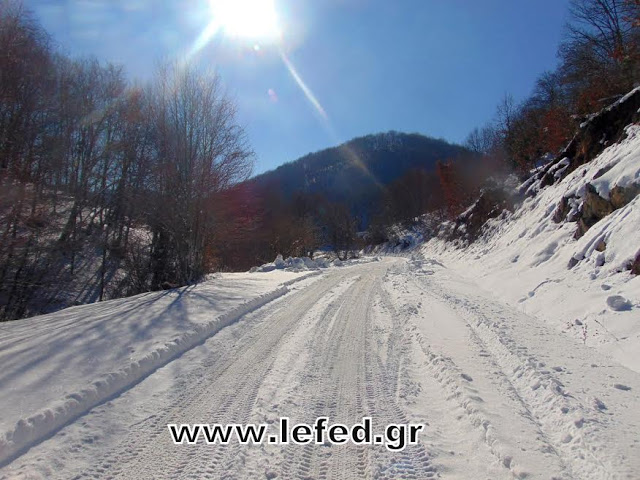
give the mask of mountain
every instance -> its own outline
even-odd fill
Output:
[[[346,203],[365,225],[385,187],[408,171],[419,168],[430,171],[434,169],[437,161],[460,158],[468,152],[464,147],[415,133],[409,134],[391,131],[386,133],[382,133],[355,138],[341,145],[312,153],[256,177],[252,181],[260,187],[278,190],[287,200],[297,192],[312,194],[321,194],[329,201]]]

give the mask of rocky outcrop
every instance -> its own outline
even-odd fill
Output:
[[[555,223],[559,223],[563,221],[567,216],[570,210],[569,202],[569,198],[563,196],[557,206],[553,216],[553,220]]]
[[[555,184],[582,165],[593,160],[609,146],[620,142],[626,137],[629,125],[640,122],[640,86],[608,107],[591,116],[582,123],[579,130],[567,147],[553,160],[533,173],[516,191],[512,198],[498,188],[485,190],[476,202],[453,222],[447,222],[438,235],[451,240],[461,240],[465,243],[473,242],[480,236],[487,220],[497,217],[505,210],[513,211],[513,200],[521,201],[523,197],[534,197],[544,187]],[[613,161],[609,165],[604,166],[590,179],[585,178],[588,168],[583,168],[581,180],[580,172],[576,172],[575,188],[560,199],[553,214],[552,218],[555,223],[568,222],[576,222],[575,239],[580,238],[594,225],[602,219],[631,202],[640,192],[640,183],[628,184],[629,178],[623,179],[624,185],[617,185],[607,191],[611,186],[611,179],[596,181],[617,165]],[[607,246],[602,240],[597,246],[598,251],[603,252]]]
[[[623,207],[632,201],[640,192],[640,184],[633,184],[625,188],[617,186],[612,189],[610,193],[610,202],[613,208],[618,209]]]
[[[531,178],[521,186],[519,193],[526,196],[534,196],[543,188],[557,182],[582,165],[592,160],[607,147],[622,140],[626,136],[625,127],[632,123],[640,121],[640,87],[638,87],[613,104],[588,118],[581,124],[578,132],[564,150],[553,160],[533,174]]]
[[[606,243],[604,240],[600,240],[598,244],[596,245],[595,250],[599,252],[604,252],[606,249]]]
[[[580,198],[574,195],[568,196],[563,196],[559,202],[552,218],[555,223],[560,223],[563,221],[576,221],[578,217],[579,213],[578,208],[581,202]]]
[[[596,190],[591,184],[587,184],[586,192],[580,213],[577,221],[578,227],[576,231],[575,238],[580,238],[587,230],[601,219],[612,213],[615,210],[609,201],[601,197]]]
[[[513,198],[500,188],[490,188],[482,191],[479,197],[474,204],[463,213],[456,218],[454,226],[448,236],[452,239],[463,239],[471,243],[480,236],[483,227],[489,219],[499,217],[505,210],[513,212],[514,206]]]
[[[579,166],[592,160],[604,150],[609,145],[620,142],[625,136],[625,127],[640,120],[640,115],[638,111],[640,107],[640,88],[636,88],[613,104],[587,119],[580,127],[580,131],[565,149],[564,156],[571,159],[570,171],[574,170]]]
[[[558,223],[565,221],[576,221],[578,226],[575,235],[576,239],[581,237],[596,223],[616,210],[623,207],[632,201],[640,192],[640,184],[635,184],[625,187],[617,186],[612,189],[608,199],[601,197],[596,190],[591,184],[587,182],[584,197],[581,201],[581,205],[574,215],[569,215],[574,208],[573,205],[581,200],[577,197],[573,196],[569,197],[564,197],[559,201],[553,216],[553,222]]]

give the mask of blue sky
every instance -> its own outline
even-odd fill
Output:
[[[462,142],[471,129],[491,119],[498,101],[507,91],[520,101],[529,94],[539,73],[556,67],[556,51],[567,16],[567,0],[274,0],[282,36],[281,46],[255,39],[240,39],[218,34],[194,56],[194,61],[218,70],[229,92],[238,104],[238,121],[245,126],[251,144],[257,155],[256,172],[261,172],[309,153],[366,134],[392,130],[421,133],[455,142]],[[88,55],[123,64],[131,79],[143,82],[150,78],[159,60],[183,57],[212,18],[208,0],[175,1],[161,0],[25,0],[63,51],[74,56]],[[326,114],[321,116],[283,61],[281,50]]]

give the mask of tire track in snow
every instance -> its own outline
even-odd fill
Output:
[[[497,304],[483,302],[458,290],[437,275],[435,264],[428,274],[423,261],[404,269],[396,259],[332,270],[312,284],[291,293],[246,316],[170,366],[137,387],[74,422],[71,448],[79,450],[73,455],[96,456],[76,478],[263,478],[327,480],[340,478],[403,479],[504,477],[530,473],[533,479],[542,472],[524,469],[519,445],[536,446],[542,450],[527,453],[560,478],[595,478],[599,471],[606,479],[610,470],[591,470],[591,460],[577,458],[589,444],[576,436],[563,447],[561,434],[569,423],[588,432],[594,415],[584,416],[583,426],[574,425],[577,400],[559,393],[553,375],[547,375],[534,358],[513,341],[513,333],[498,318],[513,313]],[[174,446],[168,435],[166,423],[266,423],[288,415],[292,424],[303,421],[311,424],[318,416],[330,416],[330,422],[352,424],[372,415],[376,434],[387,423],[420,422],[429,424],[419,443],[400,452],[387,451],[384,446],[280,446],[274,445]],[[424,320],[419,301],[444,305],[456,313],[465,342],[463,358],[451,349],[460,348],[460,337],[450,343],[434,344],[428,330],[418,331],[418,323]],[[132,418],[128,429],[118,426],[122,436],[100,446],[92,443],[100,428],[119,418]],[[140,402],[144,394],[175,374],[177,383],[148,397],[149,408],[132,405],[136,412],[124,417],[113,414],[114,410],[127,411],[129,401]],[[557,395],[570,404],[566,422],[557,425],[544,418],[546,407],[563,408],[564,404],[554,402]],[[69,478],[66,462],[75,458],[63,452],[45,478]],[[509,422],[524,429],[513,434],[526,437],[522,444],[505,445],[503,430]],[[87,443],[75,437],[81,423],[87,423]],[[44,443],[28,454],[31,458],[46,450]],[[442,339],[450,332],[430,332]],[[553,401],[542,403],[550,395]]]
[[[513,317],[513,324],[532,325],[531,330],[540,331],[546,329],[544,325],[534,325],[539,321],[503,306],[498,302],[474,295],[459,287],[464,281],[459,284],[441,276],[434,280],[430,275],[421,277],[413,275],[414,283],[422,288],[426,295],[445,304],[467,323],[472,339],[478,345],[493,368],[493,373],[503,380],[515,400],[521,404],[523,409],[519,415],[535,425],[540,434],[537,439],[543,445],[542,450],[556,456],[560,463],[558,474],[565,478],[617,478],[611,456],[599,454],[600,446],[592,441],[598,438],[602,420],[594,418],[594,409],[588,407],[566,391],[561,381],[541,363],[527,353],[527,348],[513,338],[506,320]],[[414,258],[413,268],[422,268],[423,261]],[[619,456],[618,462],[624,462],[624,456]],[[456,290],[450,290],[447,285],[452,285]],[[522,337],[523,341],[529,341],[528,337]],[[451,359],[438,359],[438,361],[446,361]]]
[[[298,324],[318,303],[322,303],[327,291],[352,274],[346,270],[327,279],[321,279],[310,288],[303,290],[304,295],[296,295],[277,301],[254,314],[256,326],[245,332],[234,349],[222,352],[206,366],[211,369],[203,379],[175,399],[173,406],[154,418],[150,423],[132,431],[110,455],[97,466],[84,472],[79,478],[148,478],[167,477],[180,478],[193,472],[201,472],[214,477],[224,474],[225,478],[245,478],[240,475],[246,456],[245,448],[234,442],[226,446],[214,445],[174,446],[170,440],[166,425],[170,423],[245,423],[251,421],[251,414],[260,385],[268,375],[277,356],[278,349],[286,342]]]
[[[407,265],[390,272],[391,280],[389,288],[397,302],[408,301],[406,305],[396,306],[389,302],[386,308],[401,309],[393,316],[405,316],[408,320],[408,328],[415,332],[414,339],[422,353],[424,367],[428,373],[442,388],[451,409],[460,408],[472,426],[480,432],[483,440],[501,467],[507,469],[516,478],[524,478],[539,470],[538,465],[544,465],[543,470],[557,472],[560,478],[572,478],[566,467],[564,458],[559,456],[551,440],[546,437],[540,426],[528,412],[528,406],[516,393],[507,376],[502,373],[492,357],[468,323],[460,323],[461,328],[468,330],[464,345],[457,345],[450,339],[446,345],[438,347],[431,346],[430,330],[421,334],[415,319],[422,317],[418,307],[424,302],[429,305],[440,298],[433,292],[440,287],[429,281],[433,270],[416,270],[414,265]],[[475,383],[453,359],[451,354],[463,357],[471,356],[476,373],[489,380],[491,391],[478,392],[476,385],[480,379],[474,373]],[[489,406],[480,395],[493,394],[492,402]],[[514,429],[523,431],[515,436],[504,429]],[[526,459],[521,456],[525,446],[529,452]],[[496,411],[495,407],[501,404],[502,408]]]
[[[413,422],[398,402],[398,394],[402,387],[399,380],[404,378],[402,365],[408,361],[408,355],[405,323],[400,316],[393,315],[388,302],[378,288],[376,295],[384,305],[384,312],[390,316],[392,326],[386,345],[387,349],[384,360],[376,352],[371,322],[367,324],[368,331],[365,364],[367,368],[366,391],[368,415],[373,417],[379,432],[386,424],[397,423],[407,424]],[[414,478],[425,479],[435,478],[439,473],[432,464],[429,453],[423,444],[409,445],[402,451],[396,452],[380,449],[373,461],[374,478],[385,479],[410,479]],[[375,304],[372,297],[369,302],[370,306]]]
[[[349,425],[360,421],[365,416],[373,417],[374,433],[380,433],[387,424],[409,422],[408,416],[396,401],[399,369],[402,362],[399,357],[406,354],[402,347],[404,330],[394,328],[393,339],[387,344],[387,354],[382,359],[376,350],[380,338],[372,323],[372,303],[377,296],[384,271],[378,269],[365,274],[339,298],[327,312],[324,319],[315,323],[309,334],[314,339],[308,359],[299,369],[305,373],[300,385],[287,400],[286,411],[291,413],[292,423],[302,422],[311,423],[319,416],[328,416],[331,423],[339,422]],[[326,444],[322,446],[289,446],[284,449],[280,466],[274,473],[285,479],[321,479],[362,478],[391,479],[432,478],[438,475],[423,445],[410,446],[401,452],[390,452],[383,446],[348,445],[332,446]],[[291,405],[299,406],[292,412]]]

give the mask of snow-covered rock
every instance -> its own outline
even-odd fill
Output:
[[[299,272],[329,268],[330,262],[324,257],[314,260],[308,257],[289,257],[283,260],[283,256],[280,253],[273,262],[257,267],[252,267],[249,273],[262,272],[269,272],[275,270],[283,270],[295,272]]]

